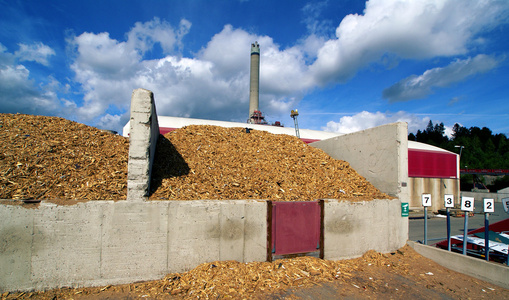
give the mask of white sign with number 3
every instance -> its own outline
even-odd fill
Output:
[[[422,194],[422,206],[426,207],[430,207],[432,203],[431,202],[431,194]]]
[[[474,211],[474,198],[472,197],[462,197],[461,200],[461,210],[464,211]]]
[[[494,199],[492,199],[484,198],[484,212],[486,213],[490,213],[494,212]]]
[[[449,194],[445,194],[447,195],[444,195],[444,204],[446,208],[454,208],[454,195]]]

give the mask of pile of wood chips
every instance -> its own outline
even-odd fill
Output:
[[[381,192],[355,171],[347,162],[334,159],[321,150],[308,145],[293,136],[272,134],[264,131],[252,130],[248,133],[245,128],[227,128],[204,125],[192,125],[174,131],[160,137],[153,169],[152,194],[150,198],[154,200],[233,199],[267,199],[281,201],[310,201],[323,198],[334,199],[362,200],[385,199],[391,198]]]
[[[129,144],[128,139],[112,133],[60,118],[17,114],[0,114],[0,199],[49,199],[94,200],[115,200],[126,199],[127,170],[128,150]]]
[[[333,159],[321,150],[307,145],[297,138],[289,135],[277,135],[262,131],[252,130],[248,134],[244,128],[227,128],[203,125],[183,127],[159,138],[153,170],[151,200],[203,200],[265,199],[283,201],[308,201],[322,198],[360,200],[384,199],[388,198],[352,169],[347,162]],[[0,114],[0,199],[96,200],[126,200],[127,182],[128,139],[99,129],[60,118],[17,114]]]

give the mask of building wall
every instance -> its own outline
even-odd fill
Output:
[[[446,194],[452,194],[454,197],[455,205],[459,206],[460,202],[460,183],[458,178],[429,178],[409,177],[409,187],[411,192],[410,199],[410,209],[418,209],[423,208],[421,194],[431,194],[432,206],[427,209],[435,212],[444,207],[444,198]]]

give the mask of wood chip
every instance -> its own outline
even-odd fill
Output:
[[[218,199],[222,200],[241,199],[265,199],[283,201],[310,201],[318,199],[334,199],[367,200],[392,198],[378,190],[344,161],[334,159],[321,150],[310,146],[293,136],[272,134],[264,131],[252,130],[247,134],[244,128],[227,128],[204,125],[192,125],[179,129],[160,137],[157,148],[157,153],[153,171],[152,191],[151,200],[183,200]]]
[[[361,176],[346,162],[333,159],[321,150],[305,144],[294,136],[273,134],[256,130],[246,133],[244,128],[229,128],[203,125],[183,127],[159,138],[153,172],[151,200],[220,200],[253,199],[288,201],[307,201],[321,199],[369,200],[391,198],[378,190]],[[17,114],[0,114],[0,199],[45,199],[65,204],[75,200],[126,200],[127,182],[128,139],[102,130],[60,118]]]

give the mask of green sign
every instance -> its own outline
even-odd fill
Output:
[[[409,215],[409,203],[401,203],[401,216],[404,217],[408,217]]]

